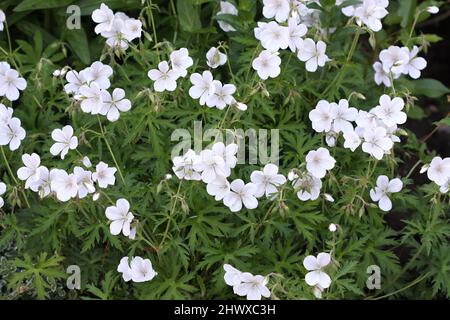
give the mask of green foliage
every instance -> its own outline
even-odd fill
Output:
[[[11,42],[11,48],[5,31],[0,34],[0,61],[7,61],[27,79],[27,88],[12,106],[28,133],[18,152],[5,152],[14,172],[21,166],[21,154],[37,152],[46,166],[70,170],[83,158],[72,150],[63,161],[50,155],[51,130],[71,124],[80,140],[78,151],[95,163],[102,161],[122,169],[124,180],[117,174],[116,185],[103,191],[96,203],[90,198],[61,203],[52,197],[41,199],[12,178],[1,161],[0,180],[8,184],[4,207],[0,211],[0,297],[4,298],[159,299],[231,299],[236,297],[223,280],[223,263],[229,263],[241,270],[270,276],[269,286],[274,298],[287,299],[315,298],[304,280],[306,271],[302,263],[305,256],[325,251],[332,254],[333,262],[328,271],[334,283],[324,294],[325,299],[420,298],[429,299],[450,298],[449,195],[440,194],[437,186],[416,177],[421,164],[429,163],[433,155],[412,131],[407,130],[392,154],[377,162],[360,150],[354,152],[341,148],[331,149],[338,164],[324,181],[322,193],[332,194],[336,202],[328,202],[322,197],[314,201],[301,202],[292,190],[282,190],[274,201],[261,200],[258,209],[234,213],[208,195],[204,184],[192,181],[165,180],[165,175],[172,172],[171,151],[177,142],[169,139],[174,129],[185,128],[193,135],[193,121],[203,121],[203,129],[216,128],[223,122],[228,129],[280,129],[280,169],[285,176],[290,169],[303,166],[307,152],[324,145],[324,136],[313,131],[308,115],[320,99],[335,101],[346,98],[358,109],[367,110],[377,105],[379,96],[392,90],[374,84],[372,64],[379,51],[393,44],[428,47],[441,39],[438,35],[414,32],[415,22],[430,18],[426,13],[415,16],[424,5],[415,0],[391,2],[383,31],[373,34],[363,30],[352,57],[347,60],[357,29],[334,6],[336,1],[321,1],[324,6],[310,5],[320,10],[323,27],[337,27],[335,32],[323,36],[331,62],[315,73],[306,73],[304,64],[288,51],[281,51],[281,75],[262,82],[251,67],[251,62],[262,49],[252,32],[261,19],[261,1],[234,0],[240,15],[217,14],[220,2],[211,0],[95,1],[8,0],[0,4],[6,12]],[[187,47],[195,62],[189,73],[206,71],[205,55],[210,46],[220,46],[228,55],[229,63],[214,71],[215,78],[237,86],[236,99],[248,105],[248,111],[210,109],[189,98],[190,76],[178,80],[177,92],[155,93],[146,72],[168,57],[173,49]],[[132,103],[132,111],[121,114],[120,120],[111,123],[82,112],[63,90],[64,80],[52,76],[53,71],[67,66],[79,70],[98,60],[113,67],[112,88],[123,88]],[[144,31],[140,40],[132,42],[126,53],[115,52],[104,44],[104,39],[95,34],[90,14],[103,3],[141,19]],[[428,97],[442,110],[448,106],[446,99],[450,89],[437,80],[424,78],[419,80],[402,79],[395,83],[396,94],[404,98],[409,119],[428,119],[429,113],[423,106]],[[104,211],[119,198],[127,198],[138,223],[136,240],[111,235]],[[137,255],[151,259],[158,274],[151,282],[126,284],[116,271],[121,257]],[[370,201],[369,192],[380,174],[402,177],[405,188],[393,197],[394,211],[385,214]],[[65,28],[66,8],[68,4],[80,5],[83,29],[74,31]],[[66,267],[73,264],[79,265],[82,273],[81,291],[65,289]],[[366,290],[367,267],[376,264],[382,269],[382,289],[377,291]],[[246,164],[234,168],[231,178],[248,181],[252,170],[260,170],[260,165]],[[218,21],[229,22],[238,32],[223,33],[218,27]],[[336,233],[328,232],[330,222],[340,226]],[[322,37],[316,28],[310,28],[310,37]],[[435,125],[450,125],[447,117]],[[357,3],[351,0],[340,6]]]

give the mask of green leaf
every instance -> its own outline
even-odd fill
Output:
[[[24,0],[18,5],[13,9],[13,11],[18,12],[35,10],[44,9],[57,8],[66,6],[75,1],[73,0]]]
[[[412,90],[415,95],[423,95],[432,98],[438,98],[450,92],[450,89],[448,88],[443,84],[439,81],[434,79],[430,79],[424,78],[426,79],[422,79],[412,82],[413,86]]]
[[[177,7],[178,17],[181,28],[185,31],[191,32],[195,32],[202,28],[199,13],[199,7],[188,0],[177,0]]]
[[[402,18],[401,23],[401,27],[405,28],[409,26],[414,16],[416,5],[416,0],[404,0],[399,2],[398,15]]]
[[[84,64],[90,64],[91,58],[89,49],[89,45],[86,34],[85,30],[82,28],[78,30],[69,30],[65,33],[65,37],[74,52],[80,59]]]

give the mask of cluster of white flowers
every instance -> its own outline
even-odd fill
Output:
[[[262,297],[270,298],[271,294],[270,290],[267,288],[268,278],[261,275],[254,275],[248,272],[242,272],[232,266],[225,263],[223,267],[225,271],[224,279],[226,284],[233,287],[233,292],[238,295],[244,297],[244,296],[249,300],[261,300],[261,296]]]
[[[363,0],[360,4],[352,5],[343,7],[341,11],[345,15],[349,17],[355,17],[356,21],[358,25],[365,25],[374,32],[378,32],[382,29],[382,25],[381,21],[388,13],[387,8],[389,5],[389,0]],[[345,0],[337,0],[335,5],[340,5],[344,3]]]
[[[116,49],[125,50],[129,47],[129,43],[134,40],[141,37],[142,29],[142,24],[140,20],[128,17],[125,13],[121,12],[114,13],[108,6],[102,3],[99,9],[94,10],[92,14],[92,20],[96,23],[95,32],[108,40],[105,41],[109,47]]]
[[[411,51],[406,47],[391,46],[387,49],[385,49],[380,52],[379,57],[380,61],[378,61],[373,64],[373,68],[375,72],[374,79],[377,85],[383,84],[387,87],[392,87],[392,81],[399,78],[403,74],[408,75],[413,79],[418,79],[421,74],[421,70],[425,69],[427,63],[425,59],[417,56],[419,52],[419,48],[414,45]]]
[[[111,85],[109,78],[113,75],[113,71],[111,67],[97,60],[90,66],[78,72],[74,70],[68,71],[66,75],[67,84],[65,84],[64,89],[67,94],[72,94],[75,100],[79,101],[82,112],[95,115],[99,114],[107,117],[109,121],[114,122],[120,118],[120,112],[128,112],[131,108],[131,101],[125,98],[125,91],[120,88],[115,88],[111,95],[107,90]]]
[[[440,192],[444,194],[450,192],[450,157],[443,158],[439,157],[434,157],[431,162],[431,163],[426,165],[421,169],[421,173],[427,172],[428,178],[435,183],[440,187]]]
[[[289,48],[292,52],[297,54],[298,59],[305,62],[306,70],[310,72],[315,72],[318,67],[323,67],[329,59],[325,53],[326,49],[326,43],[320,40],[316,42],[310,38],[303,39],[308,30],[305,16],[315,11],[312,9],[308,9],[305,4],[298,1],[282,0],[264,0],[263,14],[265,18],[270,19],[274,18],[277,21],[263,22],[258,22],[257,26],[254,30],[255,38],[259,40],[264,49],[252,63],[252,67],[257,71],[259,77],[264,80],[277,77],[281,72],[280,68],[281,60],[279,56],[279,50]]]
[[[96,192],[95,183],[101,188],[107,188],[107,185],[115,185],[115,173],[118,169],[109,167],[104,162],[100,162],[96,167],[96,171],[92,172],[81,167],[74,167],[73,172],[69,173],[64,170],[58,169],[49,169],[45,166],[41,166],[41,160],[38,154],[34,153],[32,154],[22,154],[22,160],[24,167],[19,168],[17,172],[18,178],[25,182],[25,188],[38,193],[41,199],[53,193],[59,201],[66,202],[73,198],[85,198],[88,194],[92,194]],[[85,164],[91,161],[84,161]],[[98,197],[97,193],[94,198]]]
[[[148,259],[144,259],[136,255],[130,262],[128,257],[123,257],[120,261],[120,263],[117,268],[117,271],[122,274],[124,281],[127,282],[131,280],[138,283],[140,282],[144,282],[152,280],[157,274],[153,269],[151,261]]]
[[[215,108],[222,110],[228,106],[236,107],[239,110],[244,111],[248,108],[244,103],[238,102],[233,96],[236,91],[236,86],[233,84],[224,84],[218,80],[214,80],[212,73],[207,70],[202,72],[202,74],[196,73],[191,74],[190,81],[192,85],[189,90],[189,95],[194,99],[198,99],[201,106],[205,105],[210,108]],[[221,65],[225,64],[227,60],[227,56],[223,53],[220,52],[218,48],[213,47],[209,49],[206,55],[207,61],[206,60],[208,66],[214,69]]]
[[[9,145],[10,150],[13,151],[17,150],[20,146],[21,142],[26,136],[26,132],[22,126],[19,118],[13,117],[13,109],[4,105],[0,103],[0,146],[4,146]]]
[[[392,99],[387,95],[382,95],[379,100],[379,105],[373,108],[368,112],[349,107],[348,100],[341,99],[338,104],[334,103],[330,103],[324,100],[319,101],[314,110],[310,112],[309,117],[312,122],[312,126],[315,131],[326,133],[326,141],[329,146],[335,146],[338,136],[342,133],[345,141],[344,147],[354,151],[362,144],[362,150],[380,161],[384,154],[389,154],[395,142],[400,142],[400,139],[395,134],[398,129],[397,125],[405,123],[407,119],[407,115],[402,111],[404,107],[404,103],[403,99],[396,97]],[[357,122],[354,128],[352,122]]]
[[[325,177],[327,170],[334,168],[336,162],[329,152],[326,148],[320,148],[318,149],[309,151],[306,157],[306,171],[294,170],[290,171],[288,175],[288,180],[292,182],[292,186],[296,192],[298,198],[302,201],[315,200],[319,197],[322,184],[321,178]],[[330,195],[326,194],[325,197],[328,201],[333,202],[334,200]]]
[[[403,184],[401,180],[397,178],[390,180],[386,175],[380,175],[376,181],[376,186],[370,190],[370,196],[373,201],[378,203],[379,208],[384,211],[390,211],[392,208],[392,202],[390,199],[390,194],[400,192],[403,187]]]
[[[170,57],[170,61],[171,67],[167,61],[161,61],[158,65],[158,69],[153,69],[148,72],[148,77],[154,81],[154,87],[155,91],[159,92],[168,91],[174,91],[177,86],[176,82],[178,78],[187,76],[187,69],[193,65],[193,61],[189,54],[188,50],[186,48],[182,48],[171,52]]]
[[[0,96],[5,96],[9,101],[13,101],[18,100],[20,95],[20,91],[26,90],[27,83],[24,78],[20,77],[20,76],[17,70],[11,68],[7,62],[3,61],[0,64]]]
[[[273,164],[266,164],[262,171],[256,170],[252,172],[250,178],[252,182],[246,183],[240,179],[236,179],[231,182],[227,179],[231,174],[231,170],[236,166],[237,162],[236,154],[239,147],[235,144],[230,144],[226,146],[221,142],[213,144],[211,149],[202,150],[198,156],[193,150],[189,150],[182,156],[178,156],[173,159],[173,171],[179,179],[203,181],[207,184],[207,193],[215,197],[215,201],[222,201],[233,213],[241,210],[243,206],[249,209],[255,209],[258,205],[257,199],[265,195],[268,198],[278,192],[277,188],[281,186],[286,182],[286,178],[282,175],[278,173],[278,167]]]

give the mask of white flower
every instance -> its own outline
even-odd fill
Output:
[[[26,189],[30,188],[31,184],[37,181],[40,177],[40,171],[41,165],[40,167],[41,160],[38,154],[35,153],[31,154],[22,154],[22,161],[25,167],[18,168],[17,175],[20,180],[25,181],[25,187]]]
[[[215,47],[211,47],[206,54],[206,61],[208,66],[214,69],[222,65],[223,65],[227,62],[227,58],[226,54],[222,53]]]
[[[13,114],[13,109],[9,107],[6,107],[4,104],[0,103],[0,126],[4,126],[8,125],[8,124],[12,118]]]
[[[232,84],[228,84],[222,85],[221,81],[214,81],[214,87],[215,85],[214,93],[209,96],[205,104],[209,107],[215,107],[220,110],[224,109],[226,106],[231,104],[234,100],[233,95],[236,91],[236,86]]]
[[[110,29],[102,32],[101,35],[108,40],[106,40],[106,44],[110,47],[117,50],[126,50],[129,46],[127,41],[128,39],[124,33],[125,29],[125,20],[118,18],[116,13],[112,25]]]
[[[78,73],[78,72],[74,70],[68,71],[66,75],[66,81],[68,82],[64,87],[65,92],[68,94],[72,93],[73,94],[78,94],[80,87],[87,83],[86,76],[87,71],[86,69]]]
[[[76,197],[78,192],[78,185],[76,176],[73,174],[68,174],[66,171],[58,169],[53,169],[51,172],[51,187],[52,191],[56,193],[56,196],[58,200],[65,202],[69,201],[72,198]]]
[[[352,17],[357,6],[353,5],[348,6],[342,7],[341,12],[348,17]],[[339,6],[344,3],[345,0],[336,0],[336,5]]]
[[[220,156],[216,155],[212,150],[204,150],[200,152],[200,156],[196,158],[196,160],[193,164],[193,169],[198,172],[201,172],[201,177],[204,183],[209,183],[215,180],[217,176],[227,177],[230,174],[226,171],[230,169],[225,166],[224,159]]]
[[[118,264],[117,271],[120,273],[122,273],[122,276],[125,282],[127,282],[131,280],[132,279],[132,275],[128,257],[123,257],[120,261],[119,266]]]
[[[241,276],[242,272],[232,266],[228,264],[224,264],[223,267],[225,271],[224,278],[226,284],[233,287],[239,285],[241,282]]]
[[[382,29],[382,25],[381,20],[389,13],[385,8],[389,5],[387,0],[382,1],[378,0],[364,0],[361,6],[357,7],[354,12],[354,16],[357,17],[357,22],[360,26],[362,22],[363,23],[374,32],[378,32]]]
[[[429,179],[437,184],[442,186],[446,181],[449,176],[450,178],[450,157],[445,158],[443,159],[440,157],[434,157],[431,162],[427,171],[427,175]]]
[[[182,156],[178,156],[173,158],[173,165],[172,169],[176,175],[179,179],[192,180],[201,180],[201,176],[199,172],[195,171],[193,167],[195,161],[196,162],[198,157],[193,150],[189,150]]]
[[[381,85],[382,82],[386,87],[391,87],[391,80],[388,72],[385,71],[381,63],[381,62],[378,61],[373,64],[373,68],[375,72],[374,76],[374,80],[377,85]],[[396,79],[400,77],[399,73],[395,74],[393,74],[393,79]]]
[[[322,252],[317,255],[317,257],[310,255],[306,257],[303,262],[304,267],[309,271],[306,275],[305,280],[308,285],[313,286],[319,285],[320,287],[324,289],[328,288],[331,284],[331,279],[327,273],[322,270],[331,263],[331,258],[330,254]]]
[[[246,296],[247,300],[261,300],[261,297],[269,298],[271,294],[269,290],[266,285],[267,285],[267,278],[261,275],[257,275],[255,276],[247,272],[245,272],[240,274],[241,283],[233,287],[234,293],[240,296]]]
[[[144,259],[140,257],[137,257],[133,258],[130,264],[131,269],[132,281],[135,282],[144,282],[152,280],[157,274],[153,269],[151,261],[148,259]]]
[[[26,134],[25,130],[21,126],[21,121],[17,118],[12,118],[7,125],[0,125],[0,145],[2,146],[9,145],[10,150],[13,151],[17,150],[20,146],[22,140],[25,138]]]
[[[217,15],[224,14],[228,14],[237,16],[238,15],[238,11],[236,7],[231,3],[226,1],[220,1],[220,11],[217,12]],[[218,20],[218,23],[221,29],[225,32],[236,31],[231,25],[223,21]]]
[[[322,187],[322,183],[320,179],[315,177],[309,173],[305,173],[300,177],[296,174],[290,179],[294,182],[292,184],[297,194],[297,197],[302,201],[315,200],[319,197],[321,188]]]
[[[380,97],[379,101],[379,105],[373,109],[373,113],[381,119],[386,126],[393,126],[397,124],[401,124],[405,123],[407,119],[407,115],[401,111],[404,106],[404,102],[402,98],[396,97],[392,100],[389,96],[384,94]]]
[[[379,57],[382,64],[383,68],[386,73],[392,72],[394,74],[400,74],[404,72],[405,67],[408,63],[410,59],[409,52],[408,48],[395,46],[391,46],[387,49],[385,49],[380,52]]]
[[[428,13],[433,14],[437,14],[439,12],[439,8],[436,6],[428,6],[430,7],[426,7],[428,8],[426,9]]]
[[[427,169],[428,171],[430,165],[429,164],[425,164],[421,167],[420,172],[420,174],[422,174],[426,172],[427,172]]]
[[[97,25],[95,28],[95,33],[98,34],[111,29],[114,17],[114,13],[113,12],[108,6],[103,3],[102,3],[99,9],[97,9],[93,11],[91,16],[93,21],[97,23]]]
[[[306,157],[306,163],[307,163],[306,167],[309,173],[310,173],[317,178],[323,178],[326,174],[326,170],[330,170],[335,166],[336,160],[332,157],[327,149],[321,147],[316,150],[309,151]]]
[[[421,57],[417,57],[419,50],[417,46],[414,46],[412,50],[409,53],[409,59],[407,63],[405,64],[403,72],[405,74],[409,74],[410,77],[414,79],[418,79],[419,78],[421,74],[421,70],[426,69],[424,68],[428,65],[425,59]]]
[[[216,176],[216,179],[207,184],[207,193],[212,196],[214,196],[216,201],[219,201],[223,199],[226,194],[230,191],[230,184],[226,178],[221,176]]]
[[[132,258],[130,265],[127,257],[123,257],[120,261],[120,263],[117,269],[118,272],[122,273],[123,278],[127,283],[130,279],[134,282],[144,282],[152,280],[157,274],[153,269],[151,261],[148,259],[144,259],[138,256]]]
[[[84,198],[89,194],[94,193],[95,191],[94,183],[92,179],[92,172],[91,172],[80,167],[75,167],[74,170],[74,175],[75,175],[77,179],[78,189],[78,196],[80,199]]]
[[[349,131],[344,132],[343,136],[345,140],[344,143],[344,148],[350,149],[353,152],[359,147],[362,141],[361,140],[360,136],[353,130],[349,130]]]
[[[99,113],[102,115],[106,115],[107,119],[112,122],[118,120],[120,116],[120,112],[128,112],[131,108],[131,101],[125,98],[125,92],[122,88],[117,88],[113,90],[112,95],[107,91],[103,89],[102,94],[103,106]]]
[[[261,79],[265,80],[269,78],[276,78],[280,74],[281,70],[280,68],[281,60],[278,52],[272,52],[268,50],[263,50],[255,60],[253,60],[252,65],[253,69],[257,71],[258,75]]]
[[[187,74],[187,68],[191,67],[193,64],[193,60],[189,55],[188,49],[186,48],[181,48],[181,49],[173,51],[170,55],[170,59],[171,65],[173,70],[177,73],[178,77],[185,77]]]
[[[333,233],[337,231],[338,226],[336,224],[332,223],[329,225],[329,231]]]
[[[246,111],[248,107],[247,105],[241,102],[239,102],[235,100],[230,104],[230,106],[235,107],[239,110],[242,111]]]
[[[301,46],[303,41],[302,37],[307,33],[307,27],[304,25],[300,23],[301,24],[298,23],[296,18],[289,18],[288,22],[289,40],[289,47],[291,51],[295,53]]]
[[[301,61],[306,62],[306,70],[310,72],[314,72],[317,70],[318,66],[323,67],[329,59],[325,53],[326,49],[326,44],[322,41],[317,41],[317,45],[312,39],[308,38],[303,41],[298,50],[298,57]]]
[[[122,31],[125,38],[129,41],[131,41],[137,38],[141,38],[142,28],[142,23],[140,20],[132,18],[128,18],[130,19],[126,19],[124,24],[124,28]]]
[[[333,119],[332,130],[337,133],[342,132],[353,131],[353,125],[350,123],[355,120],[358,115],[358,111],[353,107],[349,108],[348,100],[342,98],[337,105],[336,103],[331,103],[331,115]]]
[[[3,10],[0,9],[0,31],[3,31],[4,29],[4,24],[6,20],[6,16]]]
[[[255,184],[256,188],[255,197],[259,198],[265,194],[267,198],[268,197],[273,194],[277,192],[277,187],[281,186],[286,182],[286,178],[282,175],[278,173],[278,167],[273,164],[266,164],[262,171],[253,171],[250,177],[251,181]]]
[[[256,187],[253,183],[249,183],[245,184],[241,179],[237,179],[230,183],[230,190],[224,197],[223,201],[226,206],[233,212],[237,212],[241,210],[243,205],[248,209],[255,209],[258,205],[258,201],[254,195],[256,191]]]
[[[290,1],[288,0],[263,0],[263,13],[264,17],[270,19],[275,17],[275,20],[279,22],[284,22],[288,19],[290,11]]]
[[[326,193],[324,195],[325,200],[329,202],[333,202],[335,201],[334,199],[330,194]]]
[[[401,191],[403,184],[401,180],[397,178],[390,180],[386,175],[380,175],[377,179],[375,188],[370,190],[370,196],[373,201],[377,202],[380,209],[384,211],[390,211],[392,208],[392,203],[389,197],[390,193],[395,193]]]
[[[236,154],[238,150],[238,145],[233,143],[230,144],[226,146],[222,142],[218,142],[213,145],[212,148],[213,153],[223,158],[224,161],[226,166],[231,169],[235,167],[237,163],[237,159]]]
[[[6,184],[2,182],[0,182],[0,207],[1,209],[4,205],[3,194],[5,194],[6,190]]]
[[[110,231],[112,235],[117,235],[122,232],[124,236],[130,236],[130,225],[134,217],[134,216],[130,211],[129,213],[130,206],[129,202],[125,199],[121,198],[116,201],[116,206],[111,206],[106,209],[105,214],[107,218],[111,221],[110,227]]]
[[[80,87],[77,96],[76,94],[74,99],[81,100],[81,104],[80,104],[82,111],[86,113],[90,113],[94,115],[99,113],[103,106],[103,99],[102,92],[105,90],[100,89],[96,82],[91,82],[89,86],[87,85],[83,85]]]
[[[158,64],[158,69],[153,69],[148,72],[148,77],[154,81],[154,87],[155,91],[159,92],[168,91],[174,91],[177,85],[176,81],[179,76],[178,72],[169,68],[167,61],[163,61]]]
[[[276,52],[280,49],[286,49],[289,45],[289,31],[288,27],[282,26],[275,21],[271,21],[263,28],[259,35],[259,39],[263,47],[268,50],[272,52]]]
[[[64,159],[67,154],[69,150],[73,150],[77,148],[78,144],[78,138],[72,134],[74,134],[73,126],[68,125],[61,129],[57,129],[53,130],[51,134],[52,138],[55,142],[50,149],[50,153],[54,156],[60,155],[61,159]]]
[[[6,96],[7,100],[14,101],[19,98],[20,94],[19,90],[22,91],[27,87],[27,83],[24,78],[21,78],[18,72],[14,69],[10,69],[0,74],[0,96]]]
[[[41,166],[40,165],[39,169],[39,173],[38,174],[39,178],[31,183],[29,187],[34,192],[40,193],[39,194],[40,198],[43,198],[47,196],[51,193],[51,180],[52,176],[51,176],[49,171],[47,167]]]
[[[325,100],[320,100],[316,105],[315,109],[311,110],[309,114],[309,119],[311,120],[313,129],[318,132],[327,132],[331,130],[331,126],[333,121],[332,112],[332,108],[329,102]]]
[[[391,139],[387,135],[387,130],[383,127],[377,127],[372,129],[366,129],[364,132],[364,141],[362,145],[362,150],[367,153],[368,153],[378,160],[382,159],[383,155],[393,147],[393,143]]]
[[[377,127],[379,125],[378,122],[379,120],[375,114],[362,110],[358,110],[358,115],[355,121],[357,124],[357,126],[363,129],[363,131]]]
[[[334,147],[336,145],[336,141],[339,135],[340,134],[334,131],[330,130],[331,131],[326,132],[325,136],[325,140],[328,146],[330,147]]]
[[[213,76],[210,71],[205,71],[200,75],[199,73],[195,73],[190,76],[190,80],[193,86],[189,90],[189,95],[194,99],[200,99],[200,105],[204,105],[210,97],[214,94],[215,90],[215,83],[221,83],[218,81],[213,79]]]
[[[101,62],[100,61],[96,61],[89,67],[85,69],[85,73],[84,76],[86,81],[89,82],[95,82],[101,90],[102,89],[108,89],[110,86],[110,82],[109,77],[113,74],[113,70],[109,65],[105,65]]]
[[[115,183],[115,174],[118,170],[114,167],[108,167],[107,163],[101,162],[96,165],[96,170],[92,175],[92,180],[98,184],[100,188],[107,188],[108,185],[114,185]]]
[[[448,176],[446,181],[440,185],[440,192],[444,194],[449,192],[450,190],[450,176]]]

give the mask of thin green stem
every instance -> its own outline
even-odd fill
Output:
[[[102,126],[100,118],[97,115],[97,117],[101,132],[101,135],[106,144],[110,154],[113,160],[118,171],[122,181],[125,186],[125,183],[126,185],[125,180],[119,165],[113,152],[109,142],[105,134],[105,132],[103,126]]]
[[[373,298],[373,300],[381,300],[404,291],[415,285],[419,283],[429,276],[428,272],[427,274],[424,275],[416,279],[404,287],[395,291],[382,296]]]
[[[352,44],[348,53],[344,64],[341,68],[336,76],[331,82],[325,90],[323,94],[327,94],[332,87],[336,84],[339,85],[340,82],[344,72],[348,64],[351,60],[353,56],[357,46],[361,33],[362,29],[358,28],[353,39]]]
[[[7,168],[7,170],[9,174],[13,180],[16,185],[19,185],[19,181],[16,178],[12,170],[8,160],[4,151],[4,150],[3,146],[0,146],[1,151],[4,162]],[[28,208],[30,208],[30,205],[26,194],[24,190],[22,190],[22,192],[23,196]]]
[[[152,0],[149,0],[150,9],[149,11],[152,27],[154,39],[155,46],[158,58],[158,61],[160,61],[160,55],[159,50],[157,44],[158,44],[158,40],[157,35],[155,23],[153,13],[153,5]]]
[[[410,170],[406,176],[405,179],[408,179],[420,163],[422,163],[422,160],[418,160]]]
[[[167,224],[164,232],[163,237],[160,243],[159,248],[163,248],[162,247],[166,239],[167,238],[171,223],[172,217],[176,208],[176,206],[178,201],[182,183],[182,180],[180,180],[176,194],[173,197],[175,198],[170,211]]]

